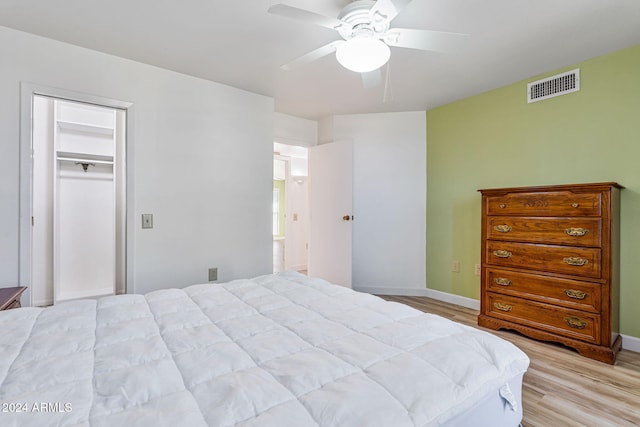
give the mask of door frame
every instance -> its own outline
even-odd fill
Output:
[[[133,144],[134,128],[134,104],[129,102],[26,82],[20,82],[20,145],[19,236],[19,260],[18,283],[23,286],[29,286],[31,282],[32,256],[32,231],[31,227],[33,187],[32,158],[32,124],[33,116],[32,111],[33,99],[36,95],[124,110],[126,115],[125,134],[126,143],[125,148],[126,165],[125,174],[126,189],[125,242],[125,284],[126,294],[135,292],[134,260],[134,223],[134,155]],[[27,305],[32,306],[32,295],[29,287],[26,292]]]

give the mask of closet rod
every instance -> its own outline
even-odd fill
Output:
[[[58,160],[65,161],[70,161],[84,163],[105,164],[111,164],[111,166],[114,162],[113,161],[99,160],[90,159],[84,158],[59,157],[57,157]]]

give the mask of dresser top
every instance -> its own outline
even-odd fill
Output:
[[[477,190],[482,193],[488,193],[492,192],[501,193],[531,192],[538,191],[579,191],[600,190],[614,188],[623,189],[623,186],[615,182],[603,182],[599,183],[571,184],[522,187],[501,188],[481,189]]]
[[[16,299],[18,299],[23,292],[28,288],[22,286],[19,287],[0,288],[0,310],[4,310],[5,306],[7,306]]]

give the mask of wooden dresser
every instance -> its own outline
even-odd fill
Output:
[[[622,187],[616,183],[585,184],[479,190],[482,195],[482,246],[481,309],[477,324],[494,329],[504,328],[516,330],[532,338],[558,342],[574,348],[584,356],[612,364],[621,346],[621,338],[618,332],[619,282],[618,278],[619,194]]]

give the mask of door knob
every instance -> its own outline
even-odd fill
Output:
[[[349,215],[344,215],[342,218],[343,221],[348,221],[353,219],[353,217]]]

